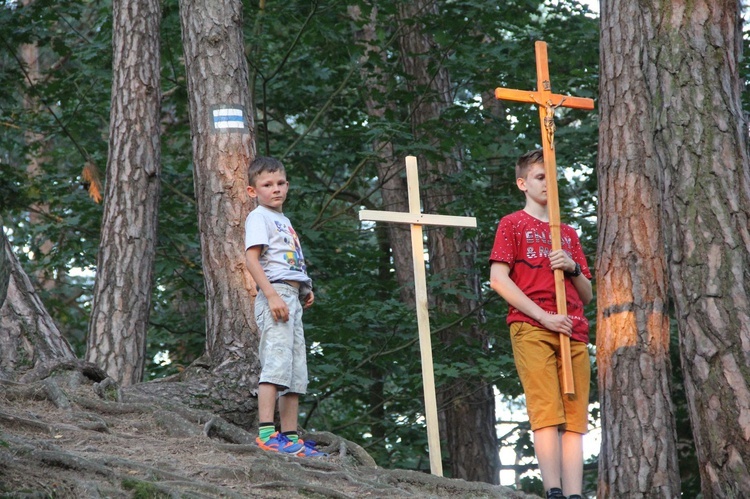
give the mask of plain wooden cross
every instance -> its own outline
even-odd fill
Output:
[[[475,217],[468,217],[422,214],[420,208],[420,200],[417,161],[415,156],[406,156],[406,166],[409,208],[409,212],[401,212],[360,210],[359,215],[360,220],[383,222],[407,223],[411,225],[411,232],[419,340],[421,353],[423,385],[431,474],[442,476],[442,468],[432,354],[424,257],[424,246],[422,225],[430,225],[464,227],[477,227]]]
[[[577,109],[594,110],[594,100],[587,98],[566,96],[552,93],[548,67],[547,44],[538,40],[535,44],[537,79],[537,92],[496,88],[495,95],[497,99],[536,104],[539,110],[548,200],[548,210],[552,250],[561,249],[560,216],[554,138],[555,129],[554,118],[555,109],[560,106]],[[569,337],[560,333],[563,374],[563,390],[565,394],[575,394],[573,379]],[[563,269],[556,269],[554,273],[557,310],[559,315],[567,315],[567,309]]]

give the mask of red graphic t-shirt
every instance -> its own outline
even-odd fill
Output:
[[[544,310],[554,314],[557,310],[555,292],[554,273],[550,266],[548,256],[551,251],[551,240],[549,224],[536,218],[521,209],[502,218],[499,224],[490,257],[491,262],[502,262],[508,264],[510,268],[509,276],[524,293]],[[572,339],[588,343],[589,324],[583,313],[583,304],[571,279],[566,277],[565,281],[567,313],[573,322]],[[581,267],[583,274],[591,280],[591,274],[577,234],[573,228],[561,223],[561,246]],[[510,305],[506,323],[522,321],[541,327],[539,323]]]

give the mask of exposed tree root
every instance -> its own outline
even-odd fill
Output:
[[[206,497],[210,498],[221,497],[226,497],[238,499],[244,499],[246,495],[236,493],[226,487],[222,487],[207,483],[190,481],[166,481],[153,483],[158,489],[170,494],[179,493],[178,497],[186,497],[185,493],[190,492],[192,497]],[[204,492],[209,495],[199,495],[195,489],[199,489]]]
[[[320,448],[327,453],[337,453],[343,459],[350,458],[358,465],[376,467],[377,465],[374,460],[362,447],[355,443],[328,432],[318,432],[311,434],[302,433],[303,439],[314,439]]]
[[[155,407],[147,404],[129,403],[113,402],[91,398],[84,396],[73,396],[73,401],[80,406],[84,408],[96,411],[102,414],[116,415],[120,415],[136,413],[149,413],[154,411]]]
[[[70,402],[64,393],[59,387],[55,381],[50,378],[30,384],[25,384],[5,381],[1,382],[8,387],[6,391],[6,398],[13,400],[15,399],[26,400],[46,400],[52,402],[56,407],[64,409],[70,408]]]
[[[336,499],[351,499],[354,497],[322,486],[314,486],[301,482],[271,482],[262,484],[254,485],[253,488],[258,489],[270,488],[279,489],[292,489],[302,493],[307,492],[317,494],[323,497],[328,497]]]
[[[40,363],[32,369],[26,372],[21,376],[20,381],[24,383],[33,383],[48,378],[56,373],[62,373],[66,371],[77,371],[84,377],[95,382],[99,382],[107,378],[106,373],[96,365],[77,359],[64,359],[51,362]]]
[[[95,383],[93,388],[95,393],[102,399],[109,400],[113,400],[118,402],[122,402],[122,392],[118,384],[111,378],[107,377],[99,383]]]
[[[71,470],[75,470],[98,474],[107,477],[113,476],[114,472],[106,466],[101,465],[96,462],[76,455],[68,452],[35,449],[29,456],[45,464]]]
[[[219,438],[228,442],[239,444],[250,444],[254,445],[256,435],[251,434],[217,416],[213,416],[204,424],[203,431],[205,436]]]
[[[452,497],[526,497],[501,487],[448,479],[420,473],[380,469],[360,445],[327,432],[302,434],[302,438],[317,440],[319,448],[330,455],[325,458],[305,458],[263,451],[254,443],[256,435],[209,411],[187,406],[159,391],[122,390],[95,371],[93,378],[77,363],[57,364],[55,369],[37,369],[37,373],[50,372],[51,377],[30,376],[31,384],[0,380],[0,497],[123,497],[235,498],[258,497],[294,498],[309,497],[331,498]],[[189,388],[185,392],[199,393]]]
[[[14,425],[23,426],[50,434],[52,433],[52,429],[50,425],[40,421],[30,419],[16,415],[3,412],[0,412],[0,421],[4,425]]]

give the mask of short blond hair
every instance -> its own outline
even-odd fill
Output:
[[[523,154],[518,160],[515,167],[516,177],[517,179],[521,178],[526,179],[529,171],[534,164],[544,163],[543,149],[536,149]]]

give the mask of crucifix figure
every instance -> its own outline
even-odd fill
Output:
[[[442,476],[442,468],[434,377],[430,331],[424,255],[424,246],[422,225],[430,225],[464,227],[477,227],[475,217],[468,217],[422,214],[420,208],[420,200],[417,161],[415,156],[406,156],[406,166],[409,208],[409,212],[400,212],[361,210],[358,219],[380,222],[410,223],[411,229],[416,305],[421,356],[423,385],[430,465],[432,475]]]
[[[502,88],[496,88],[495,95],[497,99],[536,104],[539,112],[547,189],[549,222],[550,226],[551,246],[553,251],[561,249],[560,216],[554,138],[555,129],[554,118],[555,111],[559,106],[577,109],[594,110],[594,100],[587,98],[566,96],[552,93],[548,67],[547,44],[538,40],[535,44],[537,77],[537,91],[527,91]],[[570,338],[561,333],[560,337],[563,375],[563,393],[574,394],[570,347]],[[564,273],[561,268],[554,271],[557,310],[559,315],[567,315],[567,308],[565,292]]]

